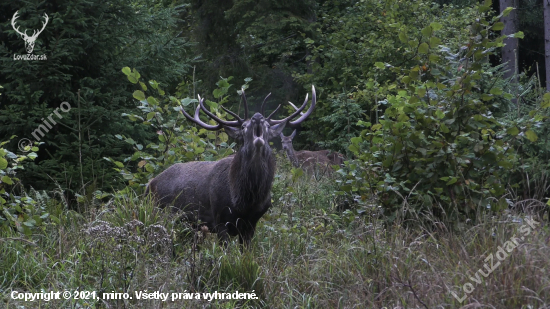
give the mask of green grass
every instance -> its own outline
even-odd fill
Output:
[[[2,232],[0,240],[0,308],[338,308],[457,308],[470,304],[474,307],[515,308],[542,308],[550,306],[550,258],[548,226],[542,222],[486,277],[481,276],[481,283],[477,284],[470,279],[479,268],[483,269],[486,257],[495,253],[514,235],[523,235],[520,228],[526,222],[516,223],[518,215],[507,213],[479,218],[477,225],[467,225],[457,230],[448,230],[442,225],[429,229],[419,226],[409,230],[405,225],[384,226],[379,219],[379,210],[371,200],[343,212],[339,208],[343,201],[334,194],[334,180],[329,178],[292,177],[289,165],[282,161],[273,188],[273,207],[259,223],[251,251],[241,253],[235,238],[225,251],[219,246],[215,235],[200,232],[196,238],[188,225],[177,220],[178,214],[168,209],[157,209],[148,201],[141,198],[126,199],[118,198],[97,206],[89,206],[84,214],[59,210],[60,203],[49,203],[59,222],[52,221],[28,238],[13,232]],[[36,292],[42,291],[93,291],[97,293],[128,292],[133,300],[60,300],[27,302],[10,298],[11,291]],[[171,293],[255,292],[257,300],[182,300],[176,301],[136,300],[134,291]],[[464,296],[463,286],[469,282],[475,288],[461,304],[448,291],[453,290],[460,297]]]

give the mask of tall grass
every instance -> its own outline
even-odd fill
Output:
[[[152,203],[137,196],[130,198],[115,198],[97,208],[88,207],[88,212],[81,214],[57,209],[58,222],[51,222],[28,239],[8,231],[0,237],[0,307],[13,308],[391,308],[470,308],[478,307],[499,308],[545,308],[550,306],[550,255],[548,226],[536,217],[540,224],[486,277],[480,276],[480,284],[471,281],[478,269],[484,269],[485,260],[515,235],[523,235],[520,229],[527,223],[522,216],[508,212],[493,216],[480,217],[476,225],[466,224],[457,229],[438,225],[407,228],[410,224],[383,225],[379,220],[379,210],[373,202],[352,205],[348,210],[341,210],[341,199],[335,193],[334,178],[327,177],[296,176],[284,160],[279,160],[279,167],[273,189],[273,207],[259,223],[251,251],[241,253],[235,240],[225,249],[219,246],[216,236],[205,232],[195,235],[189,224],[180,222],[178,212],[170,209],[156,209]],[[94,291],[98,294],[115,292],[128,293],[134,299],[120,300],[94,300],[76,299],[27,302],[10,298],[11,292],[36,292],[45,291]],[[254,292],[258,299],[250,300],[137,300],[134,292],[144,291],[168,293]],[[463,286],[468,283],[474,288],[461,303],[450,292],[464,297]],[[59,207],[59,203],[47,203],[53,207]]]

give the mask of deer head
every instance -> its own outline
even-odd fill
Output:
[[[280,105],[266,118],[264,115],[264,106],[266,101],[270,94],[267,95],[262,104],[260,113],[256,113],[250,118],[248,118],[248,107],[244,89],[241,89],[244,106],[244,118],[243,118],[222,106],[225,111],[236,119],[232,121],[222,120],[208,110],[204,104],[204,98],[199,97],[199,104],[195,111],[194,117],[192,117],[182,108],[181,110],[185,117],[202,127],[208,130],[218,130],[223,128],[228,135],[244,143],[243,148],[248,151],[252,149],[251,147],[261,148],[267,145],[269,140],[281,133],[285,126],[296,127],[309,116],[315,107],[316,96],[314,87],[312,85],[312,104],[306,113],[302,113],[307,104],[309,94],[307,94],[303,105],[292,114],[284,119],[278,120],[270,119],[280,107]],[[200,109],[219,124],[215,125],[210,125],[199,119]],[[301,117],[294,121],[289,121],[294,118],[301,113]]]
[[[293,139],[294,138],[296,134],[296,130],[294,130],[290,136],[284,136],[281,132],[280,137],[282,142],[282,146],[283,150],[287,151],[290,150],[294,151],[292,143]]]
[[[26,35],[27,29],[23,32],[19,31],[19,27],[16,27],[15,22],[15,20],[19,17],[18,15],[18,11],[16,11],[12,18],[12,19],[11,23],[14,30],[19,34],[20,34],[23,39],[25,43],[25,47],[26,49],[29,54],[33,52],[35,44],[35,42],[38,36],[45,28],[49,20],[48,14],[44,13],[45,17],[45,22],[43,22],[43,25],[41,30],[34,30],[32,35],[30,36]]]

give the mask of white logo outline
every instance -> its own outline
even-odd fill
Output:
[[[43,25],[41,30],[37,32],[37,30],[34,30],[32,36],[29,36],[25,33],[29,30],[27,28],[24,33],[19,31],[19,27],[16,28],[15,21],[19,16],[17,16],[18,12],[17,10],[13,15],[11,23],[13,28],[17,33],[21,35],[21,37],[25,42],[25,47],[27,51],[28,54],[32,54],[35,44],[37,38],[43,31],[48,23],[49,19],[48,15],[44,12],[45,18],[45,24],[43,21]]]

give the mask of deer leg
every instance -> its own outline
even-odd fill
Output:
[[[241,246],[241,250],[244,251],[245,249],[248,250],[251,248],[251,239],[253,238],[255,231],[255,224],[253,225],[251,224],[252,226],[245,229],[240,232],[239,237],[239,242]]]

